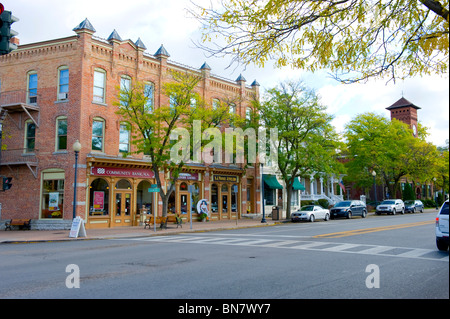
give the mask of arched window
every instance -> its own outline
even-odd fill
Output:
[[[37,99],[38,79],[38,75],[36,71],[29,71],[27,75],[27,100],[29,104],[37,104]]]
[[[124,179],[122,179],[116,183],[115,188],[118,189],[131,189],[131,184],[128,180]]]
[[[69,70],[68,66],[62,66],[58,68],[58,91],[57,100],[60,101],[66,100],[68,99],[69,87]]]
[[[106,79],[106,71],[98,68],[94,70],[94,74],[93,93],[93,102],[101,103],[105,103],[105,99]]]
[[[93,119],[92,128],[92,150],[94,151],[98,151],[103,152],[104,150],[104,139],[105,127],[105,123],[104,119],[97,117]]]
[[[27,153],[33,153],[35,149],[36,124],[30,119],[29,119],[25,121],[25,133],[24,148],[24,152]]]
[[[119,152],[122,153],[129,153],[130,151],[130,127],[129,123],[123,122],[120,124],[119,141]]]
[[[108,184],[105,180],[101,178],[97,178],[91,182],[89,190],[89,216],[98,215],[109,215],[109,188]]]
[[[63,116],[61,116],[56,119],[56,133],[55,142],[55,151],[63,151],[67,150],[67,128],[68,130],[67,123],[67,117]]]

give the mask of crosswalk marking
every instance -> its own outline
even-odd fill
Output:
[[[219,236],[202,236],[177,235],[173,236],[160,236],[119,239],[111,239],[114,240],[127,240],[147,242],[170,243],[200,244],[221,245],[249,246],[254,247],[263,247],[283,249],[304,250],[311,250],[327,252],[346,253],[397,257],[406,258],[411,258],[442,261],[449,262],[449,255],[443,256],[436,251],[431,249],[411,248],[402,247],[360,244],[341,243],[317,241],[293,240],[267,239],[257,239],[245,237],[243,238],[234,238]]]

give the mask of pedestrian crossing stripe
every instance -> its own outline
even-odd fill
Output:
[[[249,246],[254,247],[280,248],[298,250],[310,250],[328,252],[348,253],[357,254],[408,258],[443,261],[449,263],[449,255],[444,256],[435,250],[428,249],[388,246],[361,244],[338,243],[332,242],[296,240],[262,239],[257,239],[204,236],[174,235],[176,236],[159,236],[119,239],[112,240],[127,240],[149,242],[172,243],[206,244],[217,245]]]

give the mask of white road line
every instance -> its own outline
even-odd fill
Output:
[[[337,252],[361,246],[362,245],[354,244],[340,244],[334,247],[331,247],[323,249],[325,251],[332,251]]]
[[[192,236],[186,235],[178,236],[157,236],[148,238],[118,239],[113,240],[133,240],[147,242],[176,243],[197,244],[224,245],[228,245],[260,247],[303,250],[309,250],[329,252],[358,254],[408,258],[422,259],[449,262],[449,256],[440,257],[440,255],[424,257],[425,254],[436,252],[436,250],[428,249],[389,246],[381,246],[362,244],[338,243],[334,242],[316,241],[283,240],[277,239],[260,239],[245,237],[237,238],[210,236]],[[391,250],[395,251],[396,249],[409,250],[405,252],[397,254],[385,254]],[[359,247],[362,249],[350,250]]]

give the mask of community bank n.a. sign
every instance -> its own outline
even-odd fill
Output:
[[[100,176],[116,176],[120,177],[139,178],[154,178],[154,172],[148,169],[126,168],[103,167],[91,167],[91,175]]]

